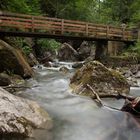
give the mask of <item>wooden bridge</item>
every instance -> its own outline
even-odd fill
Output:
[[[36,16],[30,15],[21,14],[5,12],[0,12],[0,36],[18,36],[31,37],[58,38],[76,39],[89,40],[106,40],[115,41],[132,42],[136,41],[138,37],[138,34],[136,30],[135,32],[131,29],[129,29],[121,27],[117,27],[109,25],[104,25],[91,23],[78,21],[61,19],[56,18],[52,18],[40,16]]]

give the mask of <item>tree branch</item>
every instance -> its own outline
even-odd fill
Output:
[[[99,96],[92,87],[88,84],[87,85],[87,86],[92,92],[95,96],[96,97],[95,100],[96,98],[98,102],[102,107],[103,105],[102,101]]]

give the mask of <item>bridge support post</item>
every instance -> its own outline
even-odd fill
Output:
[[[125,43],[121,42],[113,41],[108,41],[108,55],[111,56],[116,56],[119,52],[123,52],[122,51],[125,46]]]
[[[107,49],[108,41],[104,40],[99,40],[96,42],[96,46],[95,57],[96,60],[100,60],[106,56],[107,54]]]

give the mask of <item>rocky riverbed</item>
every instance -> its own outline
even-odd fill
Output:
[[[70,79],[73,75],[72,63],[60,63],[61,67],[55,68],[48,68],[41,66],[42,68],[36,67],[36,79],[30,79],[27,83],[28,85],[37,86],[20,93],[19,94],[25,98],[31,99],[38,102],[42,106],[48,111],[53,120],[54,126],[52,130],[48,135],[45,130],[42,134],[38,133],[35,139],[44,140],[66,140],[64,139],[71,140],[94,140],[109,140],[114,140],[118,139],[119,140],[130,139],[139,140],[140,132],[139,126],[137,122],[134,117],[127,113],[118,111],[105,107],[101,108],[97,106],[95,102],[88,97],[80,96],[72,93],[69,87]],[[103,104],[110,106],[120,109],[124,105],[124,100],[108,99],[103,99]],[[59,72],[59,68],[66,65],[69,70],[67,74]],[[131,88],[130,93],[139,95],[140,88]]]

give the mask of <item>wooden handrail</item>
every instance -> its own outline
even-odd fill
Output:
[[[130,29],[126,29],[124,28],[107,25],[97,24],[80,21],[69,20],[54,18],[39,16],[30,15],[13,13],[7,12],[0,12],[0,26],[3,27],[13,28],[13,27],[23,31],[23,29],[29,29],[25,31],[28,32],[45,32],[60,34],[62,35],[66,33],[75,33],[75,35],[80,34],[78,35],[90,37],[95,36],[100,39],[104,38],[107,39],[114,38],[118,38],[121,40],[132,40],[136,39],[136,34],[134,35],[133,31]]]

